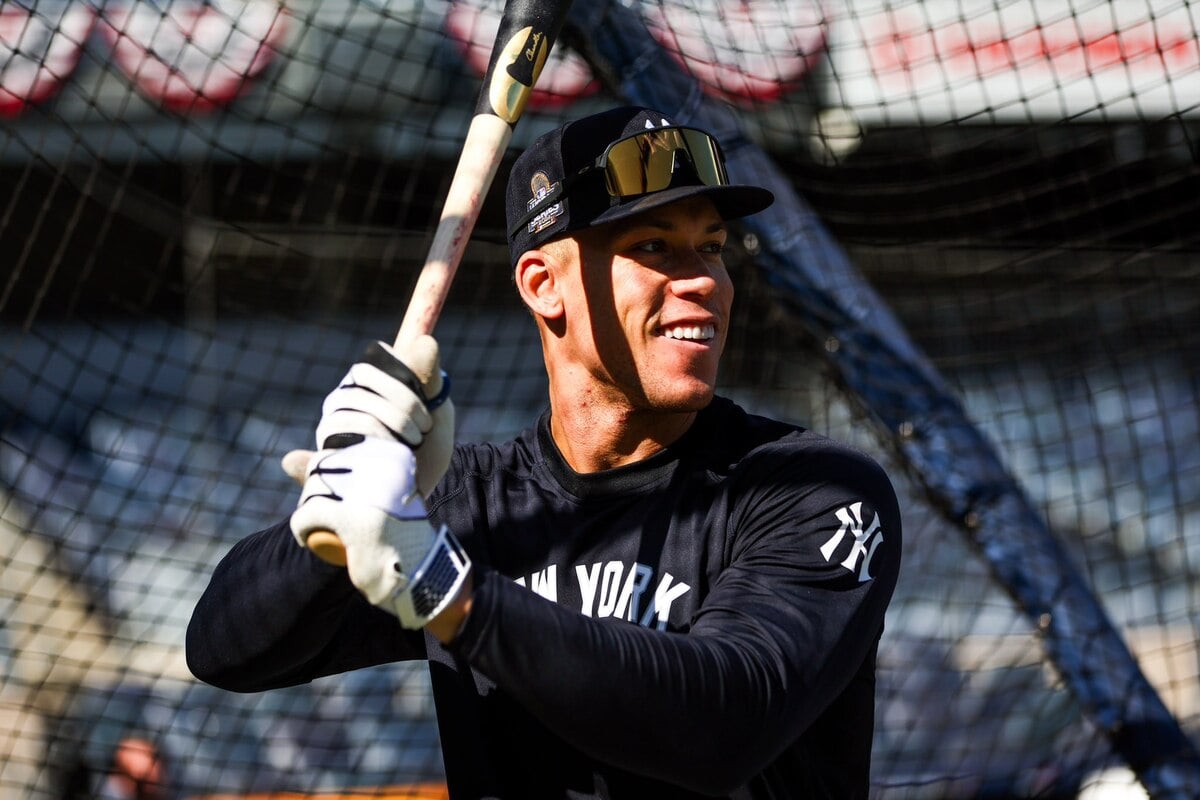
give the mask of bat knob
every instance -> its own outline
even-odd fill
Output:
[[[345,567],[347,563],[346,551],[344,546],[337,535],[330,531],[313,531],[307,537],[305,541],[307,547],[320,559],[334,566]]]

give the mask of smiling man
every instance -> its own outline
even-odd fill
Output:
[[[453,418],[433,339],[426,337],[398,351],[377,343],[326,400],[316,436],[321,451],[289,453],[284,467],[305,486],[297,510],[289,519],[243,540],[219,565],[188,629],[188,664],[205,681],[243,692],[268,689],[388,661],[424,658],[430,663],[448,786],[454,798],[866,798],[873,728],[875,655],[899,568],[902,525],[892,485],[876,463],[861,453],[795,426],[747,413],[714,391],[735,289],[723,261],[728,221],[762,210],[773,200],[766,190],[730,183],[717,141],[648,109],[621,108],[572,122],[541,137],[515,162],[506,190],[510,251],[516,287],[539,328],[549,383],[549,408],[527,431],[509,443],[453,444]],[[329,566],[298,545],[314,530],[334,530],[345,543],[348,569]]]
[[[521,254],[515,269],[518,289],[538,322],[551,388],[551,427],[556,443],[574,470],[587,473],[615,467],[650,456],[681,436],[711,400],[730,316],[734,288],[721,260],[727,232],[710,199],[691,197],[533,249]]]

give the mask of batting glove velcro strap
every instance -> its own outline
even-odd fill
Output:
[[[318,452],[312,459],[299,506],[290,519],[293,533],[302,546],[310,533],[320,530],[336,533],[345,548],[349,579],[370,602],[396,615],[405,628],[420,628],[437,616],[456,595],[470,569],[470,560],[447,529],[433,531],[426,518],[424,504],[417,492],[415,479],[416,461],[411,449],[399,442],[369,438],[354,446]]]
[[[444,524],[434,535],[424,559],[411,573],[407,584],[397,589],[392,596],[392,611],[406,628],[422,627],[429,621],[438,616],[457,595],[470,571],[471,562],[465,551]]]

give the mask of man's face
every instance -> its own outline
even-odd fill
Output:
[[[630,410],[697,411],[711,400],[727,332],[734,289],[722,257],[727,235],[725,225],[708,198],[689,198],[622,221],[582,232],[577,237],[579,262],[562,276],[568,284],[564,293],[564,337],[570,361],[588,373],[599,400],[628,405]]]

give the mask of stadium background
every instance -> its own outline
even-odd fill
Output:
[[[1075,797],[1095,775],[1131,767],[1157,797],[1196,797],[1200,719],[1200,426],[1197,118],[1200,114],[1200,7],[1180,0],[846,0],[579,2],[513,148],[568,116],[653,96],[746,137],[730,165],[784,186],[786,218],[740,229],[732,256],[740,295],[721,390],[745,405],[855,442],[887,463],[902,492],[907,536],[904,570],[881,650],[873,793],[879,797]],[[307,444],[320,400],[367,339],[391,337],[432,233],[500,10],[492,0],[68,1],[0,5],[0,797],[264,796],[349,791],[380,797],[436,791],[441,768],[426,677],[420,664],[372,669],[266,695],[229,695],[195,683],[182,661],[182,629],[213,565],[235,540],[288,512],[296,493],[276,464],[283,451]],[[455,381],[460,437],[503,438],[526,424],[545,402],[536,336],[510,288],[503,245],[502,194],[493,191],[438,332]],[[156,787],[132,783],[138,765],[152,765]]]

